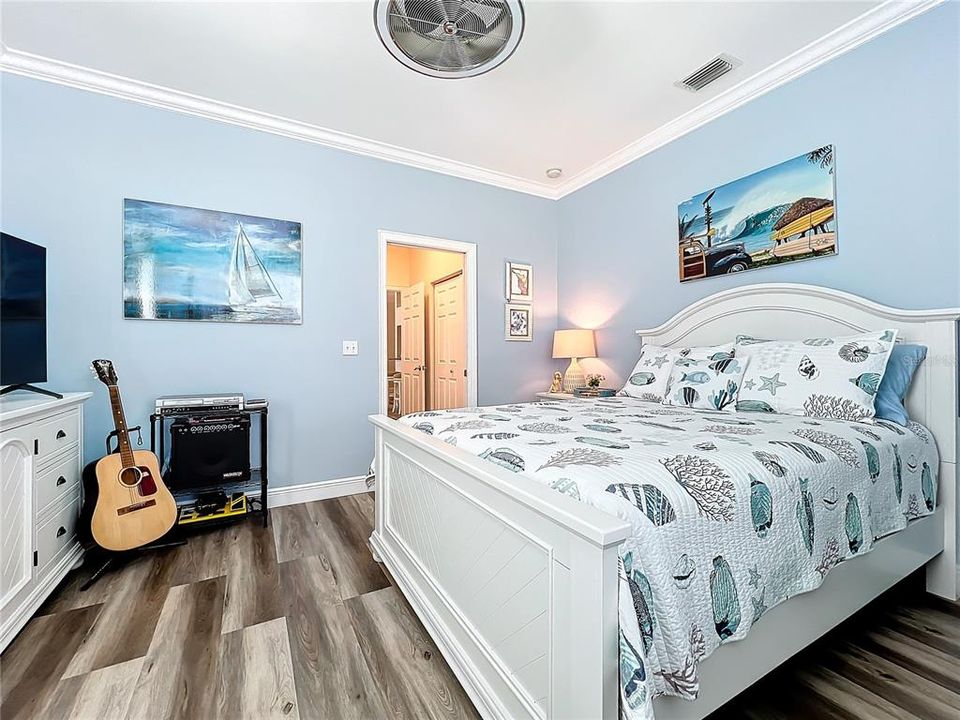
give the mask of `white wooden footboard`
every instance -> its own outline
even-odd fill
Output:
[[[376,429],[376,527],[370,542],[400,586],[482,715],[489,718],[592,718],[614,720],[618,714],[618,615],[617,548],[630,532],[626,523],[383,416],[372,416]]]

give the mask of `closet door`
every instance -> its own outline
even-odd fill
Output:
[[[401,414],[424,411],[425,407],[425,385],[424,378],[426,370],[425,349],[425,284],[421,282],[401,290],[400,322],[401,326],[401,347],[397,367],[401,375]]]
[[[462,408],[466,403],[466,337],[463,275],[459,274],[434,285],[435,370],[434,375],[434,400],[432,410]]]
[[[13,431],[0,434],[0,495],[3,499],[0,527],[0,606],[4,605],[31,580],[32,573],[32,457],[30,449],[25,441],[12,435]]]

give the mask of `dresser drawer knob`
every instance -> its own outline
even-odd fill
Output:
[[[56,536],[58,538],[62,536],[66,533],[66,530],[64,526],[60,526],[58,529]]]
[[[58,431],[56,435],[56,439],[60,440],[68,436],[67,435],[62,429]]]
[[[64,484],[67,482],[65,477],[61,475],[62,476],[59,476],[56,482],[56,486],[60,486]]]

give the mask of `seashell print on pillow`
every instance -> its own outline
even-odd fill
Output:
[[[737,410],[745,412],[760,411],[799,415],[815,418],[872,423],[875,414],[874,401],[898,333],[891,329],[838,338],[816,337],[793,341],[768,340],[738,335],[736,353],[738,360],[749,356],[750,360],[737,401]]]

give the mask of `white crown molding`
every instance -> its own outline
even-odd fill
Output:
[[[715,96],[706,102],[656,129],[561,183],[557,188],[559,197],[563,197],[611,173],[637,159],[699,128],[713,120],[820,66],[885,32],[941,4],[945,0],[888,0],[842,26],[732,87]]]
[[[160,108],[270,133],[384,160],[550,199],[558,198],[555,187],[504,173],[345,133],[188,93],[22,51],[3,45],[0,49],[0,71],[46,81]]]
[[[946,0],[887,0],[878,6],[633,142],[566,180],[555,185],[539,182],[274,115],[17,50],[0,45],[0,71],[42,80],[156,107],[287,137],[550,199],[560,199],[721,116],[843,54],[940,4]]]

